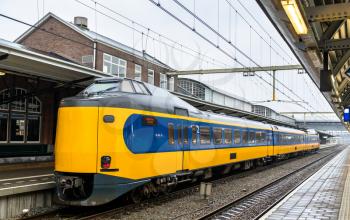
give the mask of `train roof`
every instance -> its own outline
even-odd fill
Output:
[[[203,120],[207,120],[230,125],[251,128],[267,130],[277,130],[283,132],[303,134],[306,132],[300,130],[279,126],[264,123],[236,117],[213,113],[211,112],[201,111],[178,97],[172,94],[168,91],[150,84],[133,79],[126,78],[112,77],[101,78],[95,79],[95,81],[100,82],[120,81],[126,79],[143,83],[147,88],[151,94],[146,96],[141,97],[136,94],[132,94],[122,93],[114,96],[109,94],[108,97],[106,94],[106,99],[109,99],[104,103],[113,103],[112,98],[118,98],[123,101],[119,102],[124,105],[126,105],[122,107],[131,107],[138,108],[140,107],[145,110],[161,112],[168,113],[174,113],[174,108],[178,108],[187,109],[190,117],[198,118]],[[103,103],[100,96],[99,101]]]
[[[304,131],[292,128],[285,127],[274,125],[272,125],[274,131],[283,132],[290,133],[301,134],[305,134],[305,132]]]

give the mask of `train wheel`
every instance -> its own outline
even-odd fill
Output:
[[[132,193],[131,191],[129,198],[130,196],[130,200],[134,203],[140,203],[142,199],[142,190],[139,188],[135,188],[137,189],[132,190]]]

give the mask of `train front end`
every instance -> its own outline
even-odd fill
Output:
[[[118,95],[108,96],[101,95],[101,91],[110,91],[114,89],[120,89],[122,81],[113,81],[110,83],[101,83],[97,82],[75,97],[69,98],[62,100],[58,112],[58,120],[56,133],[55,152],[55,172],[57,187],[57,194],[59,202],[63,204],[78,206],[94,206],[104,204],[109,202],[124,194],[134,188],[142,184],[142,182],[118,176],[119,167],[118,160],[119,153],[124,150],[123,127],[125,122],[123,118],[127,118],[126,114],[118,111],[118,103],[122,101],[123,97]],[[106,103],[110,103],[108,105],[114,107],[106,107]]]

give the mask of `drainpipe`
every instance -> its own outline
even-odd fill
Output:
[[[94,40],[93,51],[93,69],[96,69],[96,43]]]

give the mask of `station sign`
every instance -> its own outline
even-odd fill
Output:
[[[344,113],[343,118],[344,116],[344,122],[350,122],[350,108],[348,107],[344,109]]]

